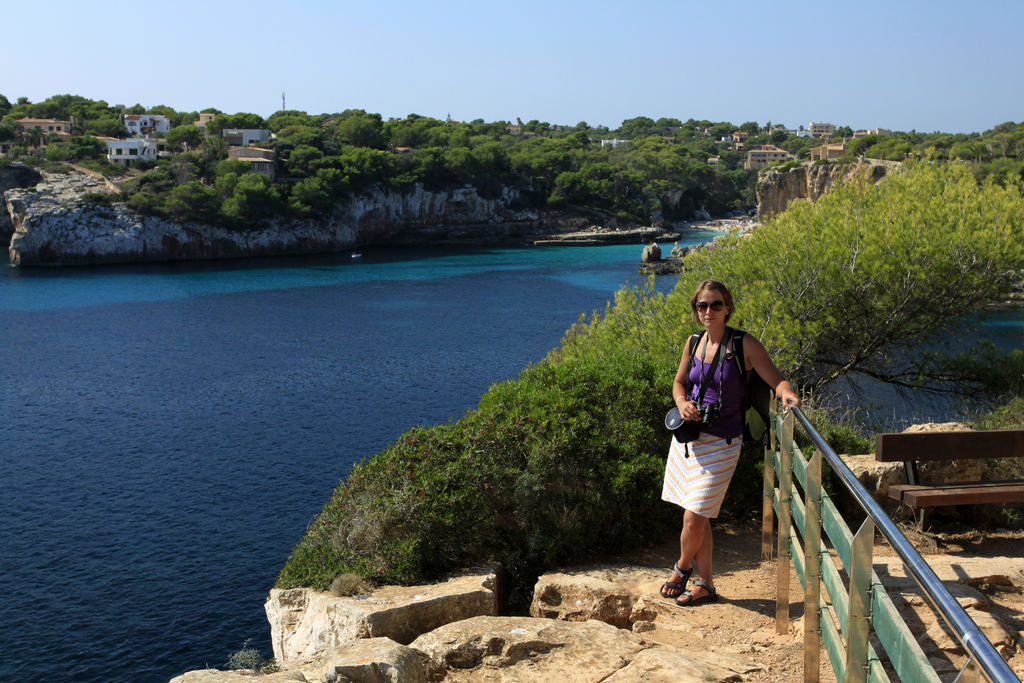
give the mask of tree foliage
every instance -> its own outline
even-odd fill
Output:
[[[615,306],[569,334],[558,356],[571,357],[590,348],[640,349],[659,358],[665,367],[674,367],[686,334],[675,321],[688,319],[690,296],[700,281],[713,277],[730,285],[738,302],[734,323],[750,331],[763,342],[779,366],[807,393],[819,391],[840,377],[856,373],[901,387],[923,387],[938,391],[965,391],[965,382],[982,382],[979,376],[965,376],[962,358],[985,353],[972,336],[956,333],[957,320],[1005,297],[1024,262],[1024,202],[1020,181],[1001,186],[989,179],[980,186],[967,168],[957,165],[909,164],[876,185],[862,178],[834,190],[814,204],[797,203],[747,237],[732,236],[715,248],[691,256],[675,290],[663,298],[637,289],[620,292]]]

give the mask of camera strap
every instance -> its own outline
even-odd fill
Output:
[[[697,403],[702,406],[707,387],[705,380],[710,375],[711,381],[714,381],[714,374],[716,369],[726,356],[728,346],[731,341],[731,333],[725,336],[720,343],[718,351],[712,360],[710,364],[707,364],[702,354],[701,360],[702,364],[702,368],[700,380],[700,388]],[[722,401],[722,376],[720,373],[718,392],[720,405]]]

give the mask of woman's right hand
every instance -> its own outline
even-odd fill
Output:
[[[696,401],[689,400],[691,401],[686,401],[679,405],[680,414],[683,419],[689,421],[695,421],[700,419],[700,413],[697,407]]]

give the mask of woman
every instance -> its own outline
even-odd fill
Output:
[[[701,424],[699,437],[683,444],[673,436],[661,498],[685,508],[680,539],[680,556],[669,579],[661,588],[661,596],[675,599],[679,606],[692,606],[717,600],[712,571],[712,537],[709,520],[716,517],[737,464],[742,443],[743,419],[741,408],[744,388],[737,365],[728,354],[732,349],[729,336],[734,332],[725,326],[733,312],[733,300],[728,288],[720,282],[709,280],[700,285],[691,299],[692,320],[702,323],[705,329],[694,350],[689,349],[694,337],[687,342],[673,385],[674,400],[684,420],[702,421],[700,405],[717,405],[718,415]],[[742,343],[745,367],[753,369],[772,387],[786,409],[801,405],[800,398],[772,361],[761,342],[746,334]],[[692,589],[686,590],[694,559],[699,576]]]

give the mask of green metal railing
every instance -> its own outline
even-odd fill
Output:
[[[872,566],[874,533],[876,528],[895,550],[932,605],[963,646],[969,657],[955,681],[979,681],[982,675],[994,683],[1021,682],[977,626],[910,543],[797,407],[783,415],[771,411],[769,442],[765,447],[762,528],[762,554],[765,560],[772,559],[774,515],[778,515],[778,533],[774,549],[777,554],[776,632],[788,632],[790,601],[789,579],[791,564],[804,587],[804,682],[819,680],[820,653],[823,646],[838,681],[890,681],[868,637],[873,630],[899,680],[913,683],[941,681],[937,673],[887,594]],[[823,458],[868,517],[855,534],[851,532],[823,487],[821,471]],[[798,422],[817,449],[808,461],[793,441],[794,422]],[[822,541],[823,532],[843,568],[842,574]]]

